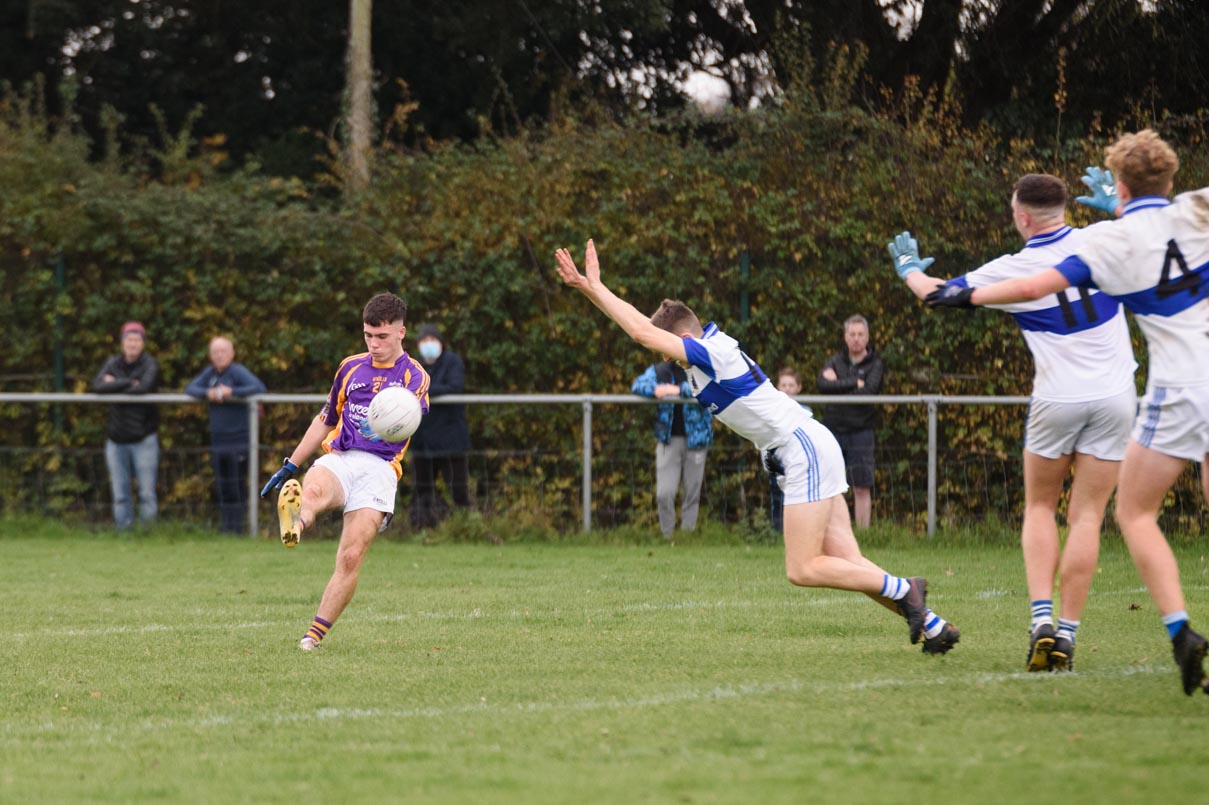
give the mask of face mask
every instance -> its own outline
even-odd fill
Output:
[[[419,345],[419,352],[422,358],[428,362],[432,362],[439,358],[442,352],[442,348],[440,342],[430,341],[425,341]]]

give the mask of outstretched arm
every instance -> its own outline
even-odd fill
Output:
[[[928,295],[926,300],[930,306],[965,308],[977,306],[1018,302],[1035,300],[1060,291],[1070,286],[1071,282],[1055,267],[1031,276],[1012,279],[973,289],[967,287],[947,286],[939,289]]]
[[[895,270],[908,287],[922,300],[945,283],[942,279],[928,276],[925,271],[935,260],[930,257],[921,259],[919,255],[917,241],[905,230],[887,245]]]
[[[683,361],[687,360],[683,339],[679,336],[654,326],[647,317],[630,304],[619,298],[601,282],[598,260],[593,240],[589,239],[585,252],[585,274],[580,274],[568,250],[559,248],[556,252],[558,272],[565,284],[578,290],[586,296],[603,312],[616,323],[636,342],[671,358]]]
[[[1070,283],[1064,275],[1056,269],[1052,268],[1031,276],[1013,279],[975,289],[971,301],[977,305],[1003,304],[1012,302],[1031,301],[1056,293],[1068,287]]]

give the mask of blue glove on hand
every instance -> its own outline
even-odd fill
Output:
[[[373,432],[370,428],[367,418],[362,420],[358,428],[358,432],[369,441],[375,443],[381,442],[382,438]]]
[[[895,236],[894,240],[886,245],[894,263],[894,267],[900,278],[905,279],[908,274],[915,272],[924,272],[935,260],[930,257],[921,259],[919,256],[917,243],[907,230]]]
[[[281,488],[285,482],[294,477],[298,470],[298,466],[287,458],[283,459],[283,467],[273,474],[260,493],[260,498],[265,498],[272,490]]]
[[[974,289],[957,285],[944,285],[930,292],[925,298],[925,303],[930,307],[947,307],[967,309],[972,309],[976,306],[971,300]]]
[[[1111,172],[1094,166],[1089,166],[1081,180],[1090,190],[1093,195],[1076,197],[1076,201],[1084,205],[1100,210],[1114,216],[1120,202]]]

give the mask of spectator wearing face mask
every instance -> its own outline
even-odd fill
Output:
[[[449,505],[437,491],[437,477],[443,478],[454,508],[470,507],[468,472],[468,453],[471,449],[465,404],[434,404],[413,436],[410,447],[413,476],[413,496],[409,517],[414,528],[435,527],[449,511]],[[434,399],[444,395],[465,393],[465,370],[462,358],[448,349],[439,327],[430,323],[419,326],[418,334],[418,351],[421,364],[430,377],[429,396]]]

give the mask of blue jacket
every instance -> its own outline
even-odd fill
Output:
[[[677,406],[682,407],[685,426],[686,446],[690,449],[701,449],[710,447],[713,437],[712,416],[706,408],[698,404],[669,404],[657,404],[654,428],[655,438],[664,445],[670,442],[674,410]],[[651,366],[632,383],[631,393],[653,398],[656,385],[676,382],[674,371],[675,364],[669,362]],[[679,382],[682,397],[693,397],[691,387],[686,378]]]
[[[266,392],[266,388],[263,382],[242,364],[232,363],[220,374],[213,365],[209,366],[188,384],[185,390],[187,395],[204,400],[209,389],[217,385],[226,385],[232,389],[232,397],[229,402],[209,404],[209,421],[212,440],[231,441],[240,437],[246,443],[249,430],[248,407],[242,398]]]

